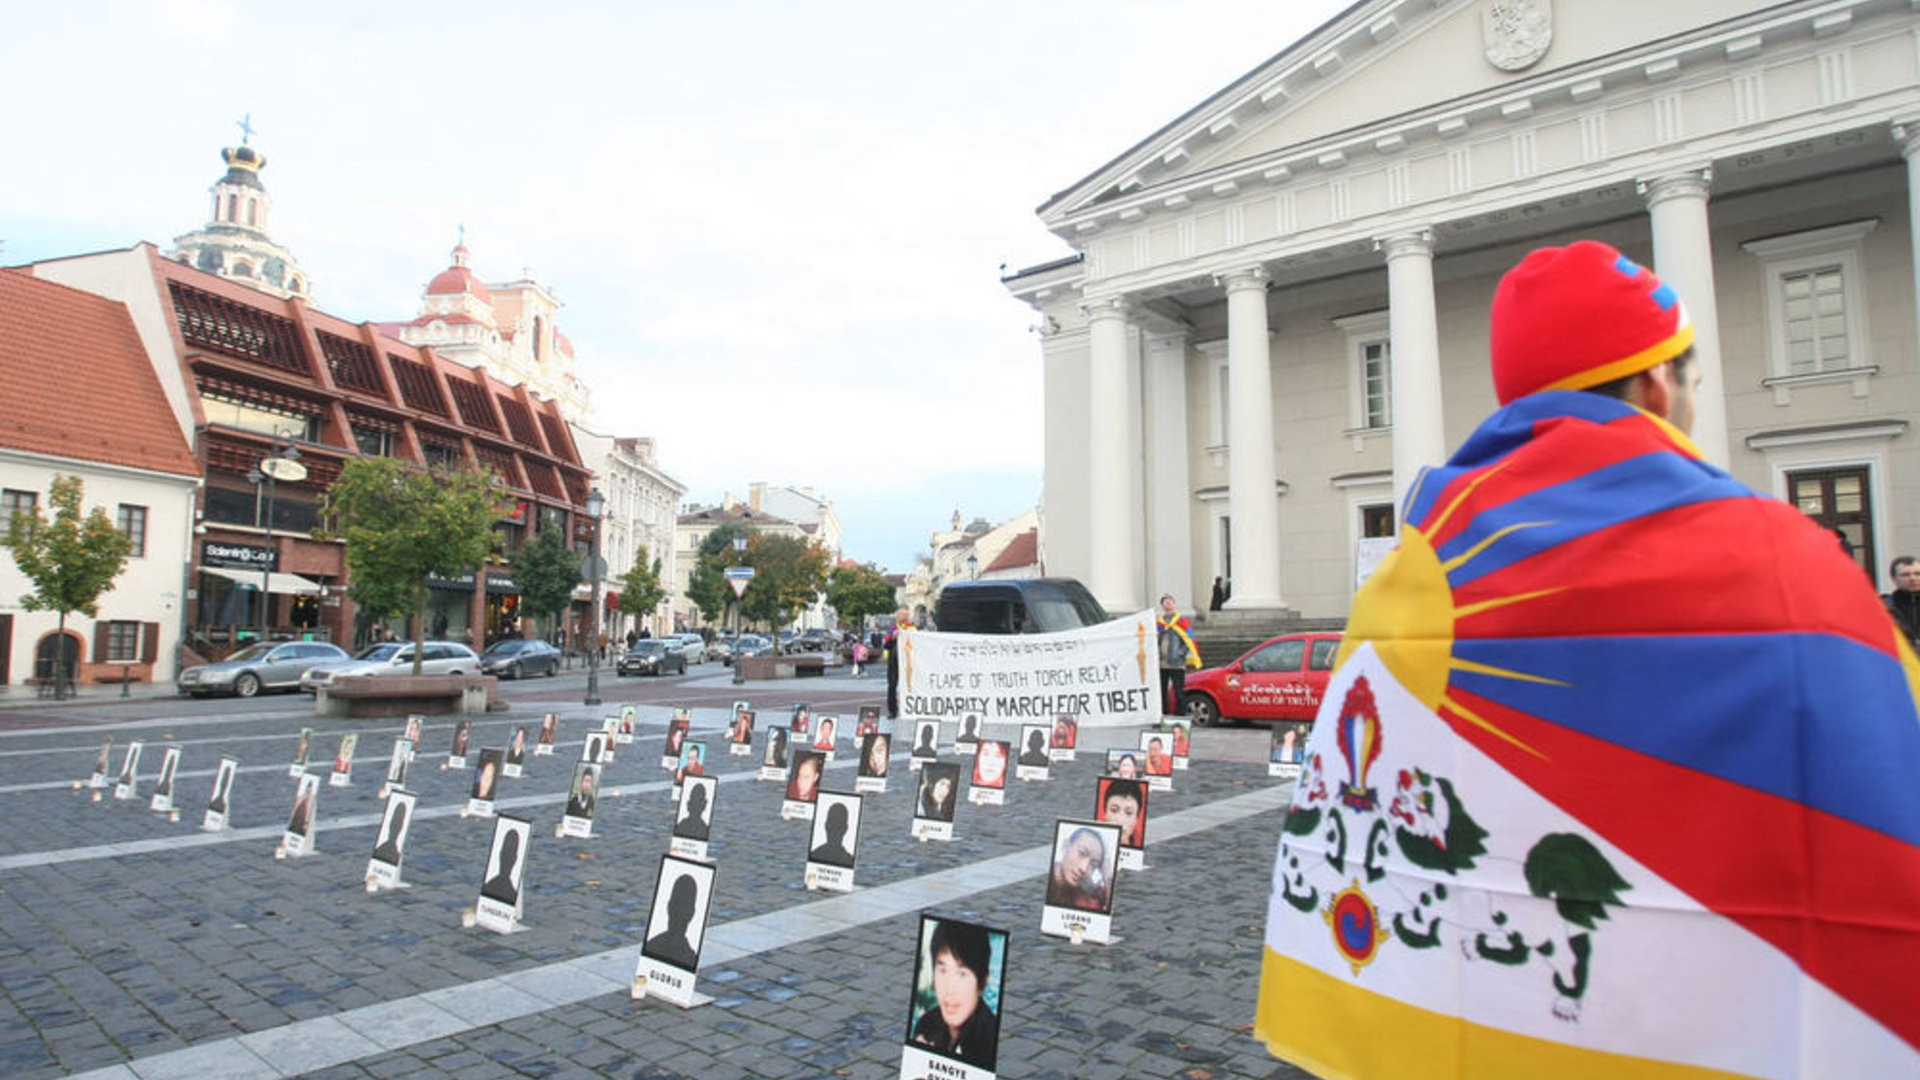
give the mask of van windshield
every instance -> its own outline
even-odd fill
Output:
[[[1040,632],[1057,632],[1095,625],[1107,620],[1105,612],[1082,598],[1071,594],[1036,594],[1029,595],[1029,614],[1034,624]]]

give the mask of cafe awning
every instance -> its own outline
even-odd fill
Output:
[[[270,572],[264,575],[269,593],[300,595],[317,595],[323,590],[320,584],[296,574],[276,572]],[[202,573],[223,577],[240,585],[256,589],[260,588],[263,576],[261,572],[218,567],[202,566]]]

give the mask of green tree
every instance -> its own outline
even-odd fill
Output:
[[[624,575],[621,583],[619,608],[622,612],[637,619],[656,610],[667,594],[661,579],[662,561],[659,557],[649,558],[650,553],[647,546],[641,544],[636,553],[634,563]]]
[[[767,621],[777,628],[791,621],[799,610],[815,602],[826,585],[829,557],[825,549],[816,543],[791,536],[758,534],[751,540],[742,562],[755,567],[756,576],[741,598],[742,612],[747,618]]]
[[[895,609],[896,601],[894,588],[877,568],[869,564],[860,566],[843,566],[835,568],[830,575],[826,589],[827,601],[842,621],[857,627],[869,616],[888,613]]]
[[[698,608],[704,621],[710,623],[725,613],[734,596],[722,572],[725,567],[736,564],[732,543],[735,536],[745,535],[752,539],[752,530],[737,522],[728,522],[715,529],[701,543],[686,595]]]
[[[56,474],[51,484],[49,502],[54,512],[50,522],[36,505],[31,511],[14,513],[7,536],[0,539],[11,550],[15,562],[34,589],[20,598],[20,606],[27,611],[53,611],[58,613],[58,657],[65,658],[65,625],[68,612],[79,612],[91,618],[97,616],[97,600],[124,568],[132,541],[117,528],[100,506],[82,518],[83,481],[79,477]],[[61,667],[54,672],[57,696],[64,696],[72,674]]]
[[[492,473],[467,469],[420,468],[385,456],[348,460],[326,497],[325,512],[333,527],[322,535],[345,540],[347,567],[356,604],[366,604],[377,619],[406,611],[415,616],[415,675],[421,672],[429,577],[480,573],[494,546],[493,524],[501,515],[499,481]]]
[[[512,558],[511,568],[516,586],[520,589],[522,601],[535,616],[548,618],[549,634],[570,601],[575,588],[581,581],[582,566],[580,556],[569,548],[560,529],[546,528],[522,545]]]

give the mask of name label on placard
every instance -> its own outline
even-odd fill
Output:
[[[911,1045],[904,1045],[899,1076],[900,1080],[996,1080],[996,1075],[993,1071],[969,1065],[936,1055],[922,1047]]]
[[[515,906],[487,897],[481,897],[476,907],[475,921],[476,925],[495,932],[504,934],[513,932],[518,926],[518,913]]]
[[[916,839],[927,840],[950,841],[953,837],[953,824],[948,822],[917,818],[912,821],[911,835]]]
[[[509,778],[521,778],[523,775],[523,764],[513,762],[503,763],[502,772],[503,776]]]
[[[1169,792],[1173,790],[1171,777],[1161,776],[1147,776],[1149,791],[1164,791]]]
[[[731,756],[751,756],[753,748],[750,744],[744,743],[730,743],[729,746]]]
[[[827,891],[852,892],[854,873],[852,869],[808,861],[805,870],[805,879],[809,888]]]
[[[562,818],[561,835],[565,837],[590,838],[592,829],[592,819],[569,815]]]
[[[449,755],[445,767],[449,769],[464,768],[468,765],[465,755]]]
[[[1300,775],[1302,767],[1299,763],[1283,762],[1269,762],[1267,773],[1268,777],[1284,778],[1294,778]]]
[[[389,889],[399,886],[400,872],[398,867],[378,859],[370,859],[365,876],[378,888]]]
[[[675,836],[670,839],[669,851],[671,855],[702,861],[708,861],[708,842],[703,840],[690,839]]]
[[[757,772],[756,779],[760,781],[773,781],[786,782],[786,770],[779,767],[762,765]]]
[[[1144,854],[1143,849],[1123,846],[1119,849],[1117,867],[1121,870],[1128,870],[1139,871],[1145,869]]]
[[[552,756],[554,747],[550,744],[537,744],[534,749],[534,756]]]
[[[298,857],[313,854],[313,844],[311,838],[303,834],[290,831],[283,832],[282,846],[287,857]]]
[[[1004,805],[1004,790],[995,788],[983,788],[975,787],[969,789],[969,802],[976,805]]]
[[[1042,932],[1050,936],[1074,938],[1077,929],[1081,939],[1103,944],[1109,943],[1111,930],[1111,915],[1102,914],[1048,905],[1043,907]]]
[[[694,1003],[695,973],[671,966],[643,954],[637,963],[636,982],[643,979],[647,996],[656,996],[683,1007],[691,1007]]]
[[[468,816],[492,817],[496,814],[493,800],[487,799],[470,798],[467,808]]]
[[[227,826],[227,813],[213,810],[207,810],[203,818],[202,830],[212,832],[223,831]]]
[[[884,793],[887,789],[887,777],[858,777],[855,783],[855,793]]]
[[[781,814],[782,820],[812,820],[814,816],[815,804],[803,800],[783,799]]]
[[[1072,748],[1050,748],[1049,753],[1052,760],[1056,762],[1068,761],[1072,761],[1076,760],[1076,750]]]
[[[165,813],[171,812],[173,808],[173,799],[170,793],[156,793],[150,798],[149,811]]]
[[[1018,765],[1016,769],[1016,777],[1024,782],[1032,780],[1045,781],[1050,778],[1050,766],[1043,766]]]
[[[330,773],[328,783],[330,787],[341,787],[350,786],[350,773],[337,771]]]

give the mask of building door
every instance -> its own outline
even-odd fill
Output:
[[[71,634],[49,633],[40,640],[35,649],[35,678],[43,685],[53,685],[58,670],[62,683],[71,684],[76,676],[79,662],[79,642],[77,637]]]
[[[1877,580],[1875,570],[1878,560],[1874,545],[1868,469],[1865,465],[1787,473],[1789,499],[1812,520],[1844,538],[1844,547],[1870,580]]]

